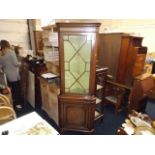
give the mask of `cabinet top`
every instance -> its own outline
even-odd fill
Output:
[[[101,24],[99,23],[58,23],[56,24],[59,30],[59,31],[64,32],[95,32],[95,33],[99,31],[99,28]]]
[[[98,27],[102,24],[100,23],[57,23],[55,24],[59,27]]]
[[[57,27],[56,24],[52,24],[54,25],[43,26],[42,29],[45,30],[50,30],[57,31]]]
[[[144,38],[142,36],[138,36],[138,35],[132,33],[118,32],[109,32],[107,33],[99,33],[99,35],[119,35],[124,37],[128,37],[139,38]]]

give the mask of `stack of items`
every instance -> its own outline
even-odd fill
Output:
[[[44,48],[43,46],[44,57],[46,64],[46,66],[48,70],[48,72],[51,72],[58,75],[59,73],[59,59],[58,42],[58,32],[56,31],[56,27],[53,25],[49,26],[47,26],[42,28],[43,30],[43,40]]]
[[[138,113],[137,111],[133,110],[131,114],[130,113],[127,119],[125,119],[125,123],[122,124],[122,129],[121,127],[118,131],[119,133],[121,128],[122,131],[120,132],[125,131],[123,132],[129,135],[155,135],[154,121],[152,121],[152,119],[146,114]]]
[[[45,47],[44,50],[44,58],[46,62],[58,62],[59,60],[59,53],[57,49],[55,48],[49,47]]]

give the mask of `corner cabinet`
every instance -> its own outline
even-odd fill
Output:
[[[98,23],[57,23],[59,35],[59,39],[60,61],[60,77],[61,77],[59,101],[59,124],[62,132],[67,130],[87,132],[90,133],[94,131],[95,107],[96,98],[94,97],[95,91],[96,57],[97,52],[97,48],[98,32],[100,24]]]

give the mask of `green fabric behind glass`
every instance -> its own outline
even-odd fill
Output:
[[[89,38],[89,40],[86,39],[89,37],[82,35],[71,35],[69,36],[65,35],[64,38],[64,53],[65,71],[65,92],[75,93],[84,94],[88,94],[89,86],[90,65],[91,53],[91,48],[92,42]]]

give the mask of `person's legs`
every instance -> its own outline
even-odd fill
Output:
[[[8,82],[8,84],[11,90],[13,103],[14,109],[16,107],[15,96],[15,91],[14,82]]]
[[[22,104],[21,96],[20,81],[15,81],[17,82],[9,82],[9,85],[11,88],[13,98],[13,102],[14,108],[21,108]]]
[[[15,96],[16,108],[22,108],[22,104],[21,93],[20,81],[17,81],[14,83],[15,87]]]

